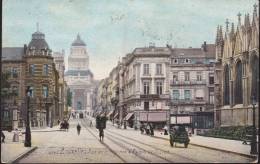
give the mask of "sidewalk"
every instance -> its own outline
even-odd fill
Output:
[[[190,144],[192,145],[199,146],[216,150],[229,152],[244,156],[250,157],[254,157],[254,156],[250,154],[251,146],[242,144],[242,141],[232,140],[225,139],[219,138],[207,137],[195,135],[192,135],[190,138]],[[160,130],[155,130],[154,133],[154,137],[163,139],[169,141],[169,135],[164,135],[164,131],[163,130],[159,131]],[[139,133],[140,133],[140,130],[136,130],[133,128],[131,128],[127,127],[127,130],[135,131]],[[113,126],[111,122],[109,121],[108,120],[108,124]],[[114,126],[115,128],[117,127],[115,126]],[[123,129],[123,127],[120,128]]]
[[[33,146],[31,147],[24,147],[24,134],[23,136],[19,136],[19,142],[12,142],[13,134],[12,132],[3,131],[5,135],[5,143],[1,143],[1,163],[11,163],[35,149],[37,148]]]

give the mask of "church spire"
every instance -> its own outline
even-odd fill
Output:
[[[238,16],[238,26],[242,25],[241,24],[241,13],[239,12],[237,16]]]
[[[219,42],[219,25],[217,26],[216,37],[215,44],[217,45]]]

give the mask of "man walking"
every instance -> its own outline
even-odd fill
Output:
[[[81,126],[80,127],[79,122],[77,126],[77,130],[78,136],[80,134]]]

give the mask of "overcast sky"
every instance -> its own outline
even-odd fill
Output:
[[[101,79],[107,77],[109,73],[117,63],[118,59],[128,53],[132,52],[134,48],[139,47],[148,46],[149,42],[153,42],[158,46],[165,46],[167,42],[173,46],[182,47],[200,47],[203,42],[214,43],[217,25],[221,25],[225,28],[225,22],[227,18],[236,25],[238,12],[242,13],[242,23],[244,20],[244,14],[249,13],[251,18],[254,5],[258,0],[3,0],[3,25],[2,30],[4,47],[20,47],[30,42],[32,33],[36,31],[36,23],[39,22],[39,28],[41,32],[45,33],[45,38],[50,48],[54,51],[58,51],[65,50],[67,60],[71,44],[76,37],[78,32],[87,45],[87,49],[90,59],[90,68],[94,74],[95,79]]]

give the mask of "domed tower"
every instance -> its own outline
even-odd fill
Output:
[[[89,68],[89,57],[87,53],[86,46],[86,44],[81,39],[79,33],[76,38],[71,45],[70,54],[68,58],[68,64],[69,70],[88,70]]]
[[[56,97],[55,92],[57,89],[55,83],[58,78],[58,73],[55,68],[54,60],[52,56],[52,52],[45,40],[45,35],[37,29],[37,31],[32,34],[32,38],[28,45],[28,48],[25,44],[24,47],[25,54],[24,52],[25,68],[25,87],[24,89],[25,93],[28,88],[30,89],[30,109],[32,118],[30,122],[31,126],[45,126],[50,124],[50,122],[55,122],[55,114],[54,116],[55,111]]]
[[[86,45],[82,39],[81,38],[79,34],[78,34],[76,38],[71,45],[70,52],[68,59],[68,70],[65,74],[65,78],[72,94],[72,106],[73,110],[77,113],[81,113],[87,115],[91,115],[92,103],[93,81],[93,75],[90,69],[89,68],[89,57],[86,49]]]

